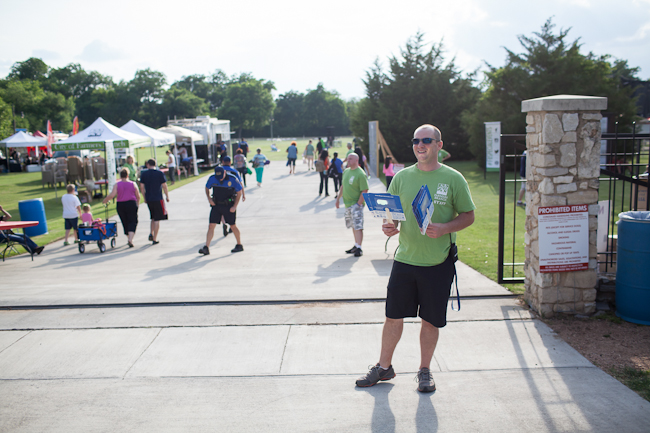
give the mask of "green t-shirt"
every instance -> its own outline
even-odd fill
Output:
[[[443,149],[440,149],[438,155],[438,162],[442,162],[445,157],[449,156],[449,152]]]
[[[350,154],[355,152],[354,151],[353,149],[349,149],[346,154],[346,157],[350,155]]]
[[[128,175],[129,180],[134,181],[136,181],[137,171],[131,164],[125,163],[123,166],[123,168],[128,168],[129,172],[129,177]]]
[[[314,152],[314,147],[312,144],[308,144],[306,147],[306,153],[305,151],[306,156],[313,156]]]
[[[353,170],[348,167],[344,172],[342,178],[342,184],[343,191],[342,196],[345,207],[349,207],[358,202],[361,192],[369,189],[368,181],[365,172],[359,167]]]
[[[454,219],[458,214],[474,210],[475,206],[472,200],[468,185],[463,175],[449,166],[443,165],[438,170],[426,172],[419,170],[416,164],[397,172],[393,179],[388,192],[399,196],[406,216],[406,221],[402,221],[400,228],[399,246],[394,260],[416,266],[432,266],[440,264],[445,261],[449,253],[450,241],[449,235],[434,239],[420,233],[419,227],[413,213],[411,204],[422,186],[427,184],[434,203],[434,211],[430,221],[434,223],[445,223]],[[456,241],[456,233],[451,233],[452,242]]]

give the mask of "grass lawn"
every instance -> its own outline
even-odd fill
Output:
[[[18,205],[18,201],[30,199],[43,198],[48,228],[49,233],[31,238],[39,245],[44,245],[63,238],[65,233],[62,212],[61,197],[65,192],[65,188],[58,187],[56,194],[54,188],[42,187],[40,171],[33,173],[18,173],[0,174],[0,205],[12,215],[12,221],[21,221]],[[105,206],[101,203],[101,199],[95,199],[91,204],[91,211],[94,217],[105,219]],[[197,179],[195,176],[176,181],[173,186],[168,184],[169,190],[173,190]],[[116,206],[114,202],[109,204],[107,208],[109,217],[116,215]],[[205,176],[213,172],[211,170],[200,173],[199,177]],[[18,251],[23,251],[21,246]]]

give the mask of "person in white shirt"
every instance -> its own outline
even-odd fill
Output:
[[[168,174],[172,185],[176,182],[174,177],[176,169],[176,163],[175,158],[171,151],[167,150],[166,153],[168,157],[167,166],[168,170]]]
[[[63,195],[61,200],[63,207],[63,216],[65,224],[65,235],[64,244],[65,246],[69,245],[68,239],[70,230],[73,230],[75,243],[79,242],[77,233],[78,223],[78,218],[81,217],[81,204],[75,192],[75,186],[70,184],[66,188],[67,193]]]

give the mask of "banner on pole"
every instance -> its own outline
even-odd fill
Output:
[[[484,122],[486,137],[486,171],[499,171],[500,163],[500,146],[501,122]]]

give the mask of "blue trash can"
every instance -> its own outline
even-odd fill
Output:
[[[619,214],[618,229],[616,287],[616,314],[624,320],[637,324],[650,325],[650,211],[630,211]]]
[[[30,237],[36,236],[48,233],[46,215],[42,198],[19,201],[18,205],[20,216],[22,221],[37,221],[40,223],[36,226],[30,227],[24,229],[25,234]]]

